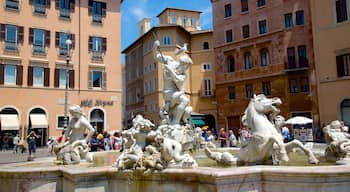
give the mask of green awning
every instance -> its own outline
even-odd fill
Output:
[[[207,124],[203,121],[205,120],[199,119],[193,119],[192,122],[195,126],[196,127],[201,127]]]

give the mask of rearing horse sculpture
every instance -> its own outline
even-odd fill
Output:
[[[302,143],[296,140],[291,141],[290,143],[284,144],[283,137],[275,126],[268,117],[275,117],[280,111],[278,107],[283,102],[278,98],[267,98],[263,93],[252,98],[242,118],[243,123],[251,132],[251,137],[247,144],[243,145],[239,152],[239,159],[240,163],[249,164],[264,164],[272,159],[274,163],[278,163],[282,161],[288,161],[289,159],[287,153],[291,151],[293,148],[297,147],[301,149],[308,155],[310,163],[317,164],[319,161],[315,157],[312,152],[304,147]]]

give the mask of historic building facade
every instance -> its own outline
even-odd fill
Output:
[[[321,125],[327,124],[336,119],[343,120],[347,126],[350,126],[350,38],[348,38],[350,33],[350,0],[333,0],[329,1],[323,0],[319,1],[311,0],[311,8],[312,16],[315,57],[317,76],[316,80],[319,92],[318,97],[320,112],[320,119]]]
[[[314,121],[313,127],[319,126],[319,120],[317,102],[317,95],[311,21],[310,2],[303,0],[288,1],[280,0],[258,0],[254,1],[242,0],[211,0],[213,12],[214,48],[216,71],[216,94],[218,118],[218,126],[232,129],[237,136],[241,125],[240,119],[251,97],[255,94],[264,94],[270,97],[279,97],[282,101],[281,112],[284,117],[288,118],[299,115],[311,117]],[[312,125],[308,125],[308,140],[312,140]],[[295,136],[299,137],[299,132],[295,128]]]
[[[163,85],[163,73],[162,66],[154,60],[152,50],[155,39],[159,39],[161,46],[161,50],[164,55],[170,55],[177,61],[176,51],[186,42],[189,53],[193,61],[193,64],[188,71],[188,76],[185,85],[185,91],[190,100],[190,104],[193,108],[194,112],[206,115],[210,121],[211,127],[215,128],[216,113],[215,96],[215,69],[213,53],[212,30],[200,30],[200,25],[199,20],[200,16],[200,12],[196,11],[170,8],[166,8],[157,16],[159,19],[159,24],[151,28],[149,23],[151,19],[144,19],[138,23],[139,37],[128,47],[123,52],[126,57],[125,75],[126,77],[126,121],[130,121],[133,116],[140,113],[157,124],[159,123],[159,111],[163,104],[163,97],[162,93]]]
[[[49,136],[57,136],[61,134],[63,127],[66,81],[69,87],[68,94],[68,105],[79,104],[95,129],[99,131],[110,130],[116,130],[121,128],[121,75],[120,54],[120,1],[102,0],[79,1],[75,0],[45,0],[41,1],[33,0],[26,1],[10,0],[2,0],[0,4],[1,9],[0,14],[0,106],[1,134],[11,134],[20,133],[22,137],[30,130],[34,130],[41,136],[39,144],[45,144]],[[71,39],[70,56],[67,60],[68,47],[66,43],[67,38]]]

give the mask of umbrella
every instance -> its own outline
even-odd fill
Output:
[[[313,120],[309,118],[301,116],[296,116],[294,117],[293,117],[289,119],[284,123],[288,124],[297,125],[302,125],[310,123],[314,122],[313,121]]]

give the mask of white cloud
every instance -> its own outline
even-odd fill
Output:
[[[139,21],[144,18],[147,17],[147,13],[145,12],[143,8],[137,7],[136,7],[132,9],[131,13],[133,17],[135,17],[136,20]]]

